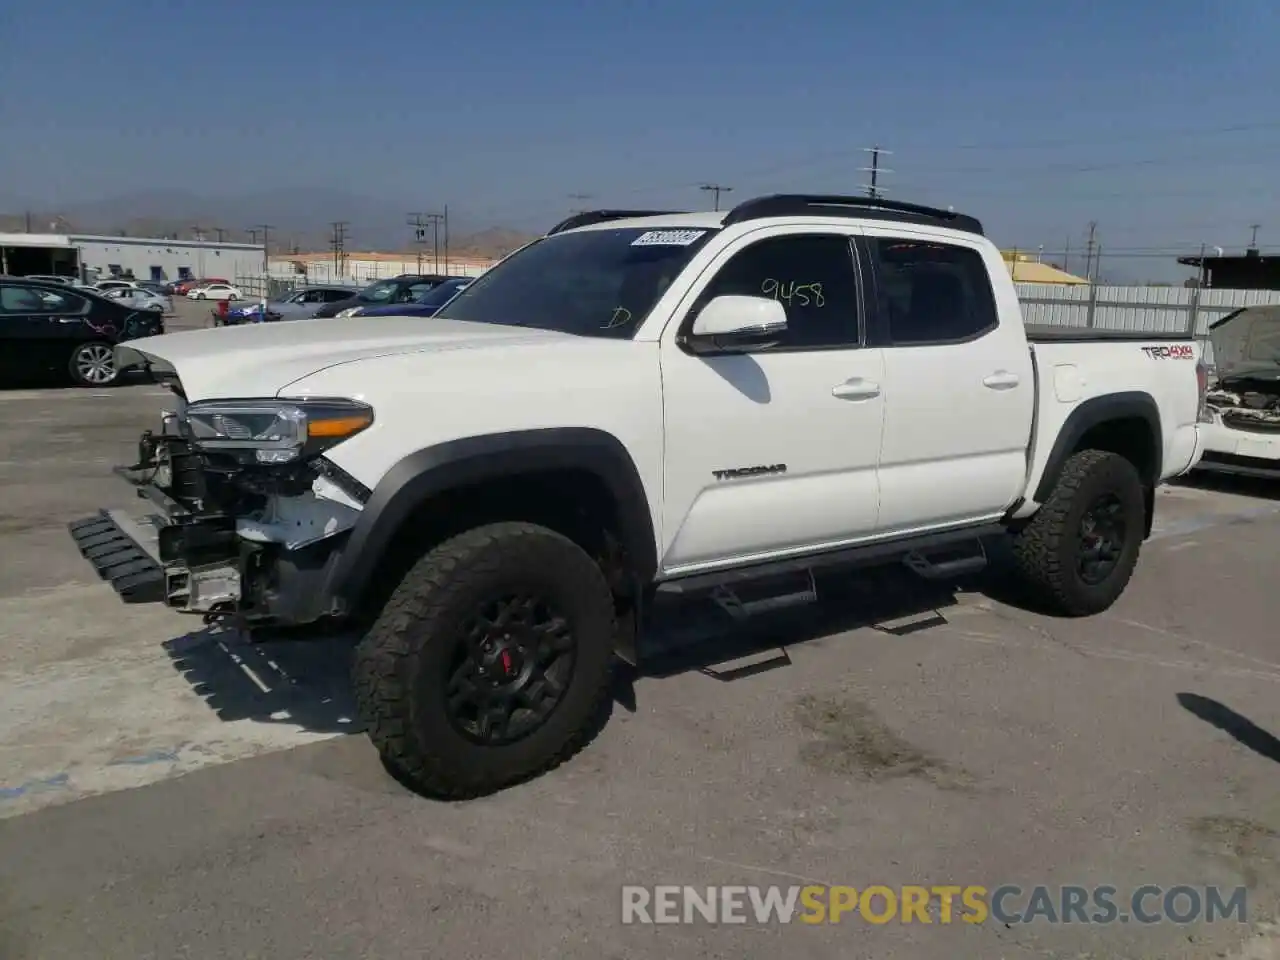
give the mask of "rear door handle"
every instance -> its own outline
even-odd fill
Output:
[[[881,388],[878,383],[860,378],[853,378],[832,388],[832,395],[836,398],[855,401],[874,398],[880,395]]]
[[[1020,379],[1017,374],[1006,371],[998,371],[983,380],[983,385],[989,388],[999,390],[1012,388],[1019,385]]]

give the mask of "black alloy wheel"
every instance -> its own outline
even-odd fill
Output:
[[[1106,493],[1094,500],[1081,517],[1079,533],[1078,574],[1083,582],[1094,587],[1104,582],[1111,576],[1122,554],[1128,532],[1122,501],[1113,493]]]
[[[464,736],[485,746],[498,746],[523,738],[545,723],[562,699],[572,679],[576,656],[576,642],[567,619],[545,598],[532,593],[509,594],[488,603],[468,621],[457,645],[446,682],[445,701],[450,723]]]

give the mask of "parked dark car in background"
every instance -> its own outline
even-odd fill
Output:
[[[459,292],[471,283],[474,278],[466,277],[453,277],[445,280],[414,301],[396,305],[376,307],[358,307],[356,312],[347,315],[361,317],[382,316],[432,317]]]
[[[358,308],[387,306],[412,302],[442,282],[450,278],[444,275],[419,275],[406,274],[373,282],[348,300],[327,304],[313,314],[313,318],[328,318],[351,315],[346,312]]]
[[[0,276],[0,377],[5,383],[38,373],[55,374],[81,386],[103,387],[116,383],[118,376],[114,361],[114,345],[123,341],[165,333],[162,315],[108,299],[93,292],[25,278]]]
[[[294,320],[312,317],[316,310],[328,304],[349,300],[360,292],[360,288],[340,285],[317,285],[302,288],[277,298],[268,299],[266,306],[266,321],[271,322],[281,320]],[[261,302],[253,302],[246,306],[234,308],[228,311],[228,325],[255,319],[261,308]]]

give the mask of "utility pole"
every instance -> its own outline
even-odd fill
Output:
[[[203,278],[205,273],[204,256],[204,249],[203,245],[204,239],[204,228],[199,225],[194,225],[192,228],[198,247],[197,246],[198,274],[199,278]]]
[[[269,243],[270,231],[274,229],[274,225],[264,224],[260,224],[251,229],[255,238],[254,242],[256,243],[256,235],[260,231],[263,238],[263,267],[264,275],[269,274]]]
[[[261,231],[257,228],[252,227],[245,230],[250,235],[251,244],[256,245],[258,242],[258,236]]]
[[[860,168],[860,172],[868,173],[870,177],[870,183],[863,185],[867,192],[867,196],[873,199],[878,199],[883,195],[880,186],[880,174],[894,172],[881,166],[880,160],[882,156],[892,155],[891,151],[886,151],[876,145],[870,148],[864,148],[864,152],[871,153],[871,167]]]
[[[28,234],[32,233],[32,216],[29,210],[25,214],[25,228],[24,232]]]
[[[713,193],[714,210],[719,211],[720,194],[732,191],[733,187],[723,185],[716,183],[708,183],[700,186],[700,190]]]
[[[1093,278],[1094,257],[1095,256],[1097,221],[1090,221],[1088,225],[1088,235],[1086,243],[1086,261],[1085,278],[1092,282]]]
[[[422,273],[422,247],[426,244],[427,234],[427,228],[430,227],[432,232],[432,247],[435,273],[440,273],[440,248],[439,244],[441,223],[446,221],[447,213],[414,213],[409,215],[408,224],[414,231],[414,241],[418,248],[417,257],[417,267],[418,273]]]
[[[1249,247],[1251,251],[1257,251],[1257,235],[1261,225],[1259,224],[1250,224],[1251,234],[1251,239]]]
[[[223,242],[226,231],[222,228],[217,228],[213,228],[216,235],[216,241],[220,244]]]
[[[345,221],[331,221],[332,233],[330,244],[334,254],[334,264],[335,278],[341,278],[345,253],[346,229],[349,224]]]

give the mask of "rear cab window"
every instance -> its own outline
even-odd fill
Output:
[[[472,281],[449,302],[440,315],[447,319],[538,328],[584,336],[630,339],[640,327],[659,297],[719,228],[656,225],[641,227],[602,227],[569,231],[540,239],[513,254]]]
[[[998,315],[995,297],[986,263],[979,252],[969,247],[930,239],[879,237],[867,237],[866,241],[876,278],[878,308],[882,319],[881,333],[889,346],[931,345],[966,342],[984,335],[998,326]]]

